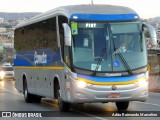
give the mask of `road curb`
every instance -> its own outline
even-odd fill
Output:
[[[160,97],[160,93],[150,92],[149,91],[149,96],[155,96]]]

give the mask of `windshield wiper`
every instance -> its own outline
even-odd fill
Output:
[[[106,48],[103,48],[101,54],[101,55],[98,60],[95,70],[93,74],[95,74],[97,70],[98,70],[101,63],[103,59],[106,52],[107,52]]]
[[[126,69],[127,71],[128,69],[128,72],[131,76],[133,74],[132,69],[131,71],[130,67],[125,59],[119,50],[120,49],[115,48],[114,52],[115,50],[115,56],[117,54],[122,62],[124,66]]]

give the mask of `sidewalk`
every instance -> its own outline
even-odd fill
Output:
[[[150,89],[149,92],[156,93],[160,93],[160,89]]]

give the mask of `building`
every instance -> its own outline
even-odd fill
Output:
[[[2,24],[4,20],[3,18],[0,18],[0,24]]]
[[[2,32],[6,32],[7,29],[3,27],[0,27],[0,34]]]

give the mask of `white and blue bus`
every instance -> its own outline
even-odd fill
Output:
[[[23,92],[24,96],[26,102],[40,102],[42,97],[47,97],[59,100],[58,101],[60,111],[68,111],[71,103],[90,103],[99,102],[104,103],[111,102],[115,102],[118,110],[127,110],[130,101],[145,101],[148,96],[148,83],[147,58],[146,41],[144,31],[147,30],[150,34],[151,45],[156,45],[156,34],[154,28],[146,23],[142,23],[137,13],[129,8],[120,6],[102,5],[76,5],[74,6],[63,6],[39,15],[32,18],[25,23],[17,26],[15,30],[15,39],[14,43],[15,47],[14,63],[15,77],[15,85],[18,91]],[[124,47],[119,46],[125,43],[125,50],[119,50]]]

